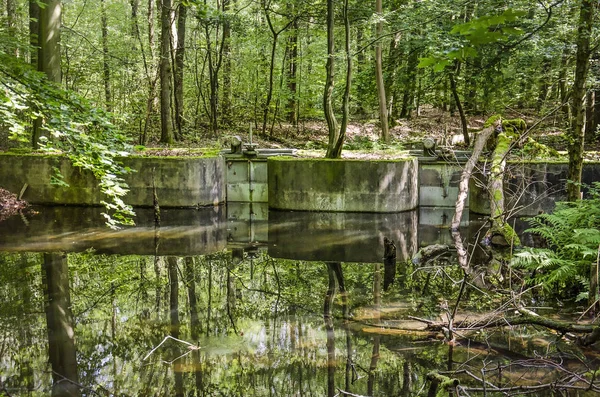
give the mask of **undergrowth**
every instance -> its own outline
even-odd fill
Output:
[[[595,182],[589,189],[589,198],[573,202],[558,202],[553,213],[547,214],[541,214],[529,220],[531,227],[526,231],[541,237],[546,244],[546,248],[525,248],[514,256],[512,263],[514,267],[530,271],[530,283],[535,285],[541,284],[548,295],[555,298],[580,300],[587,299],[589,294],[590,274],[593,265],[597,264],[600,250],[600,182]]]

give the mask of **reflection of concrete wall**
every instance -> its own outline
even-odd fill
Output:
[[[161,227],[157,231],[154,226],[154,215],[152,210],[136,208],[136,227],[126,227],[120,230],[111,230],[105,226],[101,215],[102,209],[97,207],[64,207],[38,207],[39,214],[25,217],[13,216],[2,222],[0,229],[0,251],[30,251],[45,252],[54,251],[77,252],[92,248],[99,253],[150,255],[198,255],[214,253],[224,249],[226,245],[226,233],[225,212],[223,207],[205,208],[200,210],[186,209],[162,209],[161,214]]]
[[[136,206],[153,206],[152,173],[154,169],[157,194],[161,207],[188,207],[214,205],[225,201],[223,160],[221,157],[207,158],[184,157],[180,158],[166,157],[131,157],[122,159],[123,163],[138,172],[123,176],[131,191],[123,200],[128,204]],[[98,183],[91,173],[72,166],[68,160],[59,156],[37,155],[18,155],[0,154],[0,186],[17,194],[26,182],[29,185],[22,198],[33,204],[99,205],[104,198],[98,187]],[[70,187],[63,187],[49,184],[53,173],[53,167],[57,167]]]
[[[319,261],[364,262],[370,263],[383,262],[384,248],[384,236],[394,240],[397,250],[397,261],[403,261],[412,257],[417,247],[417,211],[388,214],[313,212],[289,212],[269,211],[269,255],[278,258]]]
[[[512,212],[511,215],[526,216],[536,215],[540,212],[550,212],[554,209],[555,203],[566,199],[566,184],[568,172],[568,163],[527,163],[523,164],[508,164],[505,180],[506,209]],[[478,182],[472,179],[469,187],[471,191],[470,206],[471,211],[486,215],[490,213],[489,196],[485,187],[486,181],[481,174],[477,174]],[[590,184],[596,181],[600,181],[600,163],[585,163],[583,167],[582,180],[583,184]]]
[[[418,176],[416,159],[375,161],[309,159],[286,158],[272,158],[268,159],[269,187],[269,207],[274,209],[320,211],[371,212],[397,212],[415,209],[418,204]]]
[[[230,246],[236,243],[244,245],[251,243],[268,243],[268,203],[236,202],[228,202],[226,207],[227,215],[227,240]]]

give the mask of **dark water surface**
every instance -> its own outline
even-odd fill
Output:
[[[152,212],[138,209],[137,227],[112,232],[101,224],[98,208],[37,208],[38,214],[11,218],[0,225],[0,396],[90,395],[159,396],[333,396],[337,395],[400,396],[428,395],[431,383],[426,379],[429,371],[455,370],[471,395],[494,395],[491,390],[482,391],[484,379],[502,387],[533,386],[565,379],[582,370],[584,361],[592,369],[599,368],[593,353],[583,353],[539,330],[521,328],[482,331],[453,345],[443,342],[443,336],[422,331],[423,325],[408,316],[437,320],[446,315],[457,296],[461,274],[454,265],[442,270],[421,268],[409,261],[420,247],[435,243],[449,244],[452,240],[444,226],[452,216],[451,210],[425,210],[396,214],[269,213],[264,206],[233,206],[198,210],[163,210],[160,229],[154,226]],[[484,292],[471,289],[460,309],[473,318],[501,304]],[[467,215],[462,232],[465,239],[475,240],[483,222]],[[396,242],[396,266],[384,265],[384,237]],[[556,368],[553,359],[558,358],[565,370]],[[554,395],[540,390],[533,395]]]

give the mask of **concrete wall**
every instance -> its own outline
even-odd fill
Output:
[[[338,212],[399,212],[414,209],[418,204],[418,172],[416,159],[368,161],[358,160],[302,159],[285,157],[268,159],[269,203],[270,208],[285,210],[327,211]]]
[[[566,185],[568,173],[568,163],[545,163],[508,164],[504,180],[505,186],[504,190],[507,209],[513,211],[512,215],[523,216],[534,216],[541,212],[551,212],[554,208],[556,202],[566,200]],[[477,174],[471,180],[469,185],[470,193],[470,210],[476,213],[490,215],[489,195],[485,187],[486,179],[481,174]],[[600,180],[600,162],[583,163],[582,183],[589,185]],[[588,190],[584,187],[584,195]]]
[[[226,164],[226,192],[228,202],[243,202],[268,203],[268,183],[267,158],[254,158],[250,159],[243,157],[236,157],[230,156],[225,158]]]
[[[225,201],[224,174],[224,160],[220,157],[207,158],[197,157],[130,157],[122,159],[124,165],[138,171],[123,177],[131,190],[124,199],[127,204],[138,206],[153,206],[152,173],[154,169],[157,194],[161,207],[189,207],[215,205]],[[91,173],[71,166],[68,160],[59,156],[37,155],[19,155],[0,153],[0,186],[18,195],[25,183],[29,185],[22,198],[32,204],[99,205],[104,198],[98,187],[98,183]],[[53,167],[58,167],[69,187],[60,186],[49,184],[53,174]]]
[[[419,161],[419,207],[454,207],[458,196],[459,185],[463,170],[463,166],[439,161],[431,162]]]

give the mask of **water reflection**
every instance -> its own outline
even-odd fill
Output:
[[[35,230],[32,218],[26,231],[15,223],[14,235],[24,238],[22,247],[2,228],[4,251],[14,247],[21,252],[0,252],[0,373],[0,389],[11,395],[112,395],[263,396],[267,395],[332,396],[348,393],[367,396],[421,395],[431,389],[425,375],[432,370],[462,370],[485,375],[501,385],[527,385],[559,379],[560,374],[549,365],[526,365],[542,357],[559,357],[573,373],[582,369],[581,352],[560,341],[550,343],[522,328],[477,334],[455,346],[444,343],[417,323],[405,321],[409,315],[437,319],[446,301],[456,300],[457,289],[451,280],[462,277],[458,266],[443,268],[449,277],[441,277],[441,270],[425,270],[408,260],[423,241],[429,242],[439,232],[444,216],[438,212],[375,215],[298,213],[294,214],[268,213],[269,221],[236,230],[220,211],[211,209],[179,226],[164,211],[159,235],[154,229],[152,217],[138,227],[139,241],[131,230],[111,233],[83,225],[61,224]],[[472,291],[464,306],[470,316],[477,316],[476,309],[495,304],[482,291]],[[26,249],[48,251],[70,247],[73,252],[92,246],[99,251],[35,254]],[[477,222],[465,222],[464,236],[475,235]],[[148,255],[103,255],[116,249]],[[474,388],[482,385],[466,375],[460,380]],[[584,359],[591,369],[599,367],[591,356]],[[176,255],[173,250],[188,247]]]

